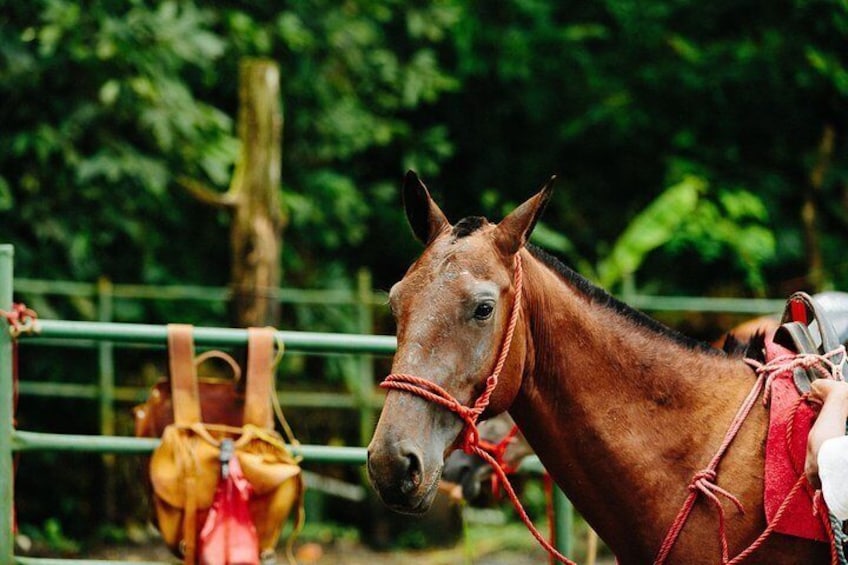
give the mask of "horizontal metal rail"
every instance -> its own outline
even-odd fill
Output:
[[[619,297],[632,307],[649,311],[700,312],[732,313],[747,314],[776,314],[782,311],[785,305],[785,299],[766,299],[680,296],[656,296],[636,294],[624,294]]]
[[[160,444],[160,438],[143,438],[120,436],[103,436],[72,434],[60,434],[15,430],[12,434],[12,450],[16,452],[35,451],[62,451],[125,454],[149,454]],[[367,462],[367,450],[363,447],[311,445],[289,446],[294,455],[303,457],[304,462],[312,462],[363,465]],[[523,461],[519,471],[525,472],[543,473],[544,468],[536,455],[532,455]]]
[[[24,431],[19,430],[12,433],[12,449],[17,452],[42,450],[126,454],[144,454],[152,452],[160,442],[160,438],[143,438],[120,436],[108,436],[72,434],[60,434]],[[366,449],[361,447],[309,445],[290,446],[292,453],[303,457],[305,461],[362,465],[366,463]]]
[[[382,404],[382,396],[364,399],[357,399],[348,393],[338,392],[292,391],[278,392],[279,402],[283,408],[319,408],[358,409],[364,403],[373,408],[380,408]],[[63,398],[89,400],[99,400],[102,394],[101,388],[97,385],[91,384],[46,382],[36,381],[20,381],[18,388],[20,395],[55,398]],[[117,402],[138,403],[143,402],[151,392],[149,387],[128,387],[114,387],[112,397]]]
[[[633,307],[653,311],[686,311],[752,314],[767,314],[781,312],[785,303],[785,299],[648,295],[626,292],[618,296]],[[232,292],[229,288],[194,285],[153,285],[113,284],[109,283],[106,294],[119,299],[222,302],[231,299]],[[270,290],[269,294],[281,303],[304,304],[355,305],[363,301],[361,291],[350,289],[314,289],[280,288]],[[27,294],[67,296],[97,296],[105,291],[96,283],[88,283],[22,278],[14,280],[15,292]],[[385,292],[371,291],[365,302],[375,307],[386,305],[387,299]]]
[[[223,302],[232,298],[233,293],[231,288],[195,285],[144,285],[113,283],[101,284],[69,281],[16,278],[14,282],[15,292],[27,294],[65,296],[78,297],[83,296],[94,297],[104,293],[116,299]],[[311,304],[340,306],[347,305],[354,306],[362,301],[361,292],[355,289],[323,289],[276,288],[266,290],[265,294],[281,303],[296,304]],[[367,303],[373,307],[387,304],[387,297],[384,292],[372,291],[365,297]]]
[[[138,343],[165,346],[167,342],[167,325],[162,325],[52,320],[38,320],[36,332],[29,334],[22,334],[21,338],[29,342],[38,343],[38,339],[31,339],[40,336],[53,339],[84,340],[94,340],[118,343]],[[396,338],[392,336],[384,336],[353,334],[287,331],[277,331],[276,335],[284,344],[287,350],[292,351],[314,353],[352,353],[384,355],[392,355],[396,348]],[[194,340],[196,345],[226,347],[247,346],[247,329],[200,327],[194,327]]]

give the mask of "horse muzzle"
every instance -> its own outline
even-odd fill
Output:
[[[434,469],[427,472],[425,465],[425,455],[423,450],[411,440],[405,439],[388,445],[376,446],[373,441],[368,448],[367,471],[371,482],[383,502],[395,511],[412,514],[420,514],[426,512],[431,505],[437,491],[438,480],[441,474],[441,463]]]

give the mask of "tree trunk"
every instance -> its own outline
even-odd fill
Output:
[[[834,149],[835,133],[833,126],[827,123],[824,128],[818,150],[816,160],[810,173],[809,183],[804,195],[804,200],[802,204],[801,213],[807,259],[807,277],[810,290],[814,292],[821,291],[826,285],[826,279],[819,238],[819,232],[817,224],[817,212],[816,205],[820,197],[825,177],[829,169]]]
[[[238,132],[241,148],[229,189],[224,193],[215,190],[194,179],[183,177],[179,178],[180,184],[198,200],[207,204],[229,209],[232,215],[230,233],[232,298],[230,304],[230,319],[233,327],[277,326],[279,322],[280,257],[282,245],[282,232],[288,220],[281,205],[280,187],[283,120],[279,97],[279,69],[273,61],[262,59],[243,59],[239,69],[239,99]]]
[[[241,144],[241,152],[230,190],[235,201],[231,226],[231,283],[232,287],[231,320],[235,327],[279,325],[279,305],[277,293],[281,280],[280,256],[282,244],[282,232],[287,220],[282,209],[280,196],[282,117],[279,98],[279,69],[273,61],[257,59],[245,59],[240,66],[238,131]]]

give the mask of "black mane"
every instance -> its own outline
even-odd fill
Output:
[[[470,235],[475,232],[488,223],[486,218],[479,216],[469,216],[460,220],[453,226],[452,235],[456,240]]]
[[[724,352],[696,339],[686,336],[666,326],[642,312],[632,307],[612,296],[608,292],[592,283],[587,279],[565,265],[558,259],[534,245],[528,244],[527,247],[531,254],[556,272],[568,283],[589,299],[591,303],[600,305],[611,309],[636,324],[668,338],[689,349],[719,355],[725,355]]]

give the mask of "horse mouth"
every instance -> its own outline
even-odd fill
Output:
[[[432,505],[438,491],[438,486],[440,477],[440,473],[433,473],[434,479],[415,492],[401,498],[394,495],[390,495],[376,485],[376,491],[385,505],[392,510],[399,513],[411,515],[420,515],[426,513]]]

